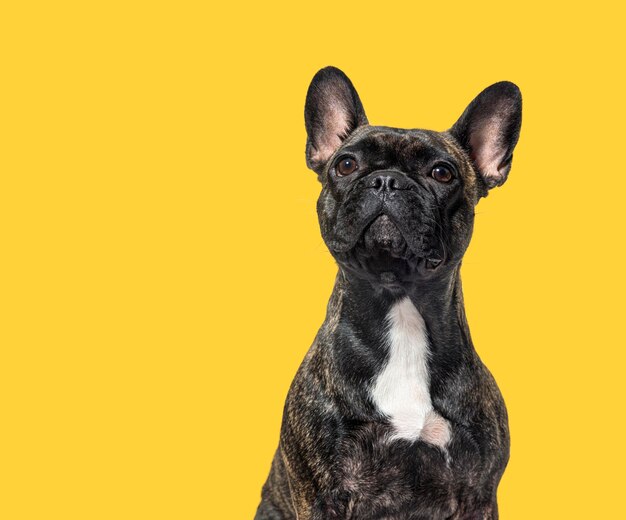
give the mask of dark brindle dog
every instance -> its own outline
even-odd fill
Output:
[[[521,94],[512,82],[496,83],[479,94],[449,131],[441,132],[370,126],[359,98],[349,79],[338,69],[329,67],[318,72],[308,90],[305,112],[307,165],[317,173],[323,188],[317,205],[322,236],[340,268],[326,319],[294,379],[285,406],[280,441],[255,519],[260,520],[319,520],[498,519],[496,491],[510,454],[506,408],[496,384],[474,349],[465,316],[460,276],[461,261],[472,234],[475,204],[493,187],[501,185],[508,175],[521,124]]]

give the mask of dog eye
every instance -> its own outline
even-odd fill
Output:
[[[447,183],[451,181],[453,177],[453,174],[450,168],[444,165],[437,165],[432,169],[431,176],[439,182],[443,183]]]
[[[348,157],[344,157],[337,162],[336,166],[336,170],[338,174],[343,176],[351,174],[358,169],[358,164],[355,159]]]

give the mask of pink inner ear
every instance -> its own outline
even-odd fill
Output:
[[[494,117],[480,123],[480,127],[471,133],[470,144],[472,158],[482,175],[490,186],[494,186],[500,184],[503,180],[504,175],[499,168],[504,158],[506,151],[500,141],[500,118]]]
[[[325,109],[326,118],[324,124],[324,129],[315,146],[315,150],[311,157],[314,162],[324,163],[331,157],[340,146],[348,131],[349,125],[348,116],[339,103],[330,102]]]

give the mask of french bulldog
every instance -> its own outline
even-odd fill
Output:
[[[509,458],[509,434],[507,412],[497,384],[473,347],[464,309],[460,268],[473,231],[474,209],[479,200],[507,180],[521,127],[521,93],[515,84],[501,81],[485,89],[473,100],[450,129],[443,132],[369,125],[361,100],[348,77],[337,68],[327,67],[315,74],[305,99],[306,163],[318,176],[321,186],[317,209],[322,236],[339,269],[326,317],[289,390],[284,409],[280,440],[255,518],[259,520],[381,520],[498,519],[497,488]]]

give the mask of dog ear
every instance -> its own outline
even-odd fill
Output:
[[[468,106],[459,119],[449,131],[469,154],[478,173],[482,178],[489,189],[503,184],[506,180],[511,167],[513,152],[518,140],[521,126],[522,97],[519,89],[514,83],[503,81],[490,86],[480,93]]]
[[[307,166],[320,175],[327,161],[339,147],[344,139],[358,127],[368,123],[361,101],[349,78],[340,70],[334,67],[326,67],[317,72],[310,85],[307,94],[305,108],[305,125],[307,133],[306,154]]]

